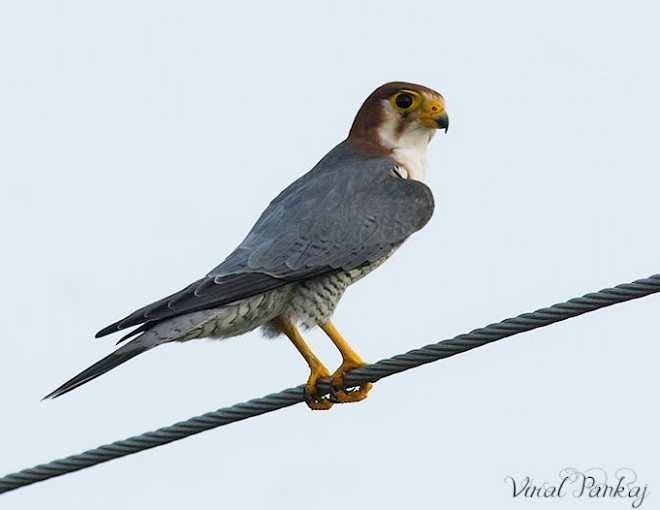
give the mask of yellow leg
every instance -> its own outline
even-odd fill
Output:
[[[294,323],[287,319],[282,317],[278,317],[275,322],[280,329],[290,340],[306,361],[311,371],[305,389],[307,406],[314,410],[326,410],[331,408],[333,404],[328,398],[322,397],[318,397],[316,386],[318,380],[331,376],[328,370],[311,350],[296,327]]]
[[[342,356],[342,362],[340,366],[332,375],[332,383],[337,400],[342,403],[359,401],[365,399],[372,387],[372,383],[365,383],[360,385],[358,389],[350,391],[346,390],[343,379],[345,373],[353,369],[366,365],[366,364],[344,339],[331,322],[327,320],[321,327],[338,349]]]

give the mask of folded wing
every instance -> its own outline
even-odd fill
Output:
[[[218,307],[280,287],[289,283],[315,277],[335,271],[353,269],[378,260],[388,254],[408,237],[427,223],[433,213],[433,199],[429,188],[420,182],[403,179],[393,170],[397,163],[387,157],[377,158],[347,140],[331,151],[316,167],[286,188],[266,209],[246,238],[228,258],[205,277],[174,294],[140,309],[123,319],[101,330],[97,338],[129,327],[144,324],[138,331],[144,331],[154,324],[168,318],[205,309]]]

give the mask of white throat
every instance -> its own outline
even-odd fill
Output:
[[[420,181],[424,179],[428,164],[427,159],[427,147],[435,131],[420,125],[410,125],[402,132],[398,132],[397,128],[400,121],[397,113],[385,108],[385,118],[383,123],[378,129],[379,138],[382,146],[393,151],[392,156],[407,173],[407,178]]]

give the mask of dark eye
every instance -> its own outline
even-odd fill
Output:
[[[395,102],[396,106],[404,110],[409,108],[414,103],[413,97],[409,94],[405,93],[401,93],[395,98]]]

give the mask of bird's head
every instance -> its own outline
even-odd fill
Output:
[[[390,154],[405,170],[410,178],[422,180],[426,166],[426,147],[437,129],[448,130],[448,118],[445,108],[444,98],[438,93],[424,86],[402,82],[390,82],[376,89],[365,101],[356,116],[349,134],[349,138],[370,145]]]

